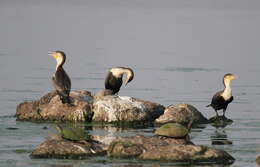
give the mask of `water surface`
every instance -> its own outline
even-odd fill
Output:
[[[67,54],[66,71],[71,77],[73,90],[85,89],[94,93],[104,87],[104,79],[108,69],[114,66],[128,66],[133,68],[135,72],[135,79],[127,87],[123,87],[120,94],[144,99],[157,102],[166,106],[178,103],[188,103],[193,105],[197,108],[208,118],[214,115],[214,110],[205,107],[210,101],[213,94],[222,88],[222,76],[226,73],[231,72],[239,75],[239,79],[233,82],[232,86],[235,99],[227,111],[227,116],[234,120],[233,124],[222,129],[217,129],[209,125],[202,129],[193,129],[191,134],[193,142],[225,150],[237,159],[233,167],[256,166],[255,161],[256,156],[260,154],[260,110],[259,104],[260,90],[260,58],[259,53],[260,33],[260,2],[256,0],[245,1],[241,0],[199,0],[195,1],[167,0],[81,0],[70,1],[66,0],[43,1],[37,0],[1,0],[0,5],[0,106],[0,166],[35,166],[48,167],[57,165],[88,166],[150,166],[154,164],[161,166],[176,166],[172,163],[148,162],[142,162],[131,160],[110,159],[102,157],[93,158],[82,161],[60,160],[42,160],[30,159],[29,153],[49,135],[55,132],[55,126],[51,124],[40,124],[24,122],[16,122],[14,116],[17,104],[24,101],[37,99],[49,91],[53,90],[50,79],[55,69],[55,61],[47,55],[47,51],[58,50],[64,50]],[[92,128],[91,133],[107,136],[126,136],[140,134],[153,135],[153,127],[123,129],[112,127],[96,127]],[[210,144],[217,139],[231,140],[233,145],[218,146]]]

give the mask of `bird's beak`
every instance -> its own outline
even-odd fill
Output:
[[[48,55],[53,57],[53,53],[55,52],[48,52]]]
[[[234,79],[238,79],[240,77],[238,75],[234,75],[233,78]]]
[[[127,86],[128,82],[128,80],[125,81],[125,86]]]

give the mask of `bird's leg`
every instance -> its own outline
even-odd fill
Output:
[[[226,109],[223,109],[223,118],[225,118],[225,115]]]
[[[217,110],[215,110],[216,114],[216,117],[218,120],[219,116]]]

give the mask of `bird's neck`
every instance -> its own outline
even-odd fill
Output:
[[[226,101],[227,100],[232,96],[232,93],[230,81],[224,81],[224,85],[225,87],[223,92],[222,95]]]
[[[129,70],[121,68],[114,68],[110,70],[112,72],[113,76],[117,78],[121,78],[123,75],[124,74],[130,75],[130,74]]]
[[[61,58],[57,58],[56,61],[57,61],[56,70],[60,67],[62,67],[63,63],[64,65],[64,60]]]

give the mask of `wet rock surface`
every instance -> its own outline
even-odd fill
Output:
[[[147,121],[145,122],[153,121],[157,118],[162,114],[164,110],[164,106],[160,105],[160,104],[142,100],[134,98],[128,97],[118,96],[114,95],[116,96],[104,96],[94,100],[93,105],[93,121],[102,122],[138,122]]]
[[[222,164],[231,164],[236,160],[230,155],[224,151],[203,146],[195,145],[191,142],[184,139],[176,139],[158,136],[149,137],[139,136],[130,137],[118,139],[112,142],[108,150],[108,155],[112,157],[123,158],[130,157],[139,159],[144,160],[172,161],[177,162],[183,162],[191,164],[201,164],[205,163]]]
[[[70,93],[71,101],[72,99],[72,104],[62,104],[62,103],[59,97],[55,91],[54,91],[47,94],[37,101],[25,102],[18,105],[17,108],[16,114],[17,120],[30,121],[90,121],[92,117],[93,114],[91,110],[92,105],[92,101],[93,99],[90,92],[86,91],[74,91]]]
[[[94,142],[86,142],[88,141],[80,142],[74,142],[57,137],[55,138],[51,138],[47,140],[38,146],[32,152],[30,156],[33,158],[47,158],[68,159],[83,159],[87,158],[91,156],[104,155],[106,154],[106,151],[102,149],[102,148],[101,144]]]
[[[111,131],[112,134],[107,134],[109,138],[104,138],[104,139],[92,136],[86,138],[85,135],[78,137],[78,133],[72,133],[77,136],[75,137],[64,138],[64,133],[62,132],[55,136],[52,136],[44,142],[35,148],[31,154],[31,158],[47,158],[70,159],[84,159],[93,156],[107,156],[113,158],[133,158],[137,160],[145,160],[165,162],[178,162],[188,164],[202,164],[206,163],[215,164],[231,164],[236,160],[226,152],[221,150],[215,149],[209,147],[196,145],[191,142],[189,137],[179,138],[168,137],[156,135],[154,136],[144,136],[140,135],[129,137],[121,137],[114,134],[117,130],[114,126]],[[76,127],[76,130],[80,128],[87,133],[87,128],[81,125]],[[76,126],[70,126],[69,127],[71,128]]]
[[[178,104],[176,105],[171,105],[167,107],[166,108],[163,115],[162,115],[158,118],[155,121],[156,124],[175,123],[183,124],[184,125],[188,125],[192,120],[193,122],[193,124],[204,124],[208,123],[208,122],[207,118],[204,117],[201,112],[198,111],[194,106],[187,104]]]

